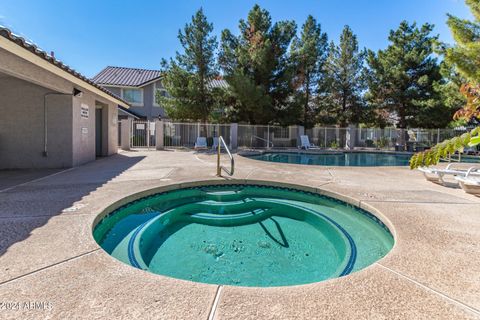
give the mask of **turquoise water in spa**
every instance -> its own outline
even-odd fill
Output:
[[[181,189],[158,194],[129,203],[106,216],[94,229],[94,237],[104,250],[114,257],[134,267],[158,274],[191,281],[215,284],[266,287],[312,283],[346,275],[364,268],[386,255],[393,246],[394,240],[387,227],[374,216],[367,212],[331,198],[312,193],[277,187],[246,185],[220,185]]]

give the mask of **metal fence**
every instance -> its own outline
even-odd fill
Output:
[[[286,127],[265,125],[253,125],[241,124],[237,125],[225,124],[165,122],[163,124],[163,145],[167,148],[194,148],[198,137],[205,137],[207,141],[207,146],[211,148],[214,144],[214,138],[222,136],[227,144],[231,146],[231,130],[236,130],[232,136],[237,138],[235,145],[239,148],[257,149],[282,148],[291,149],[300,147],[300,135],[304,134],[308,136],[310,142],[318,147],[326,149],[353,149],[370,148],[384,150],[399,150],[416,151],[428,148],[442,141],[462,134],[468,130],[466,128],[448,129],[434,129],[360,128],[316,127],[305,130],[300,126],[290,126]],[[147,148],[156,146],[155,122],[132,120],[130,146],[134,148]],[[121,142],[121,126],[119,122],[119,145]]]
[[[192,148],[194,147],[198,137],[205,137],[207,140],[207,147],[213,147],[213,138],[222,136],[226,143],[230,145],[230,124],[215,124],[193,123],[184,123],[164,122],[164,146],[176,148],[181,147],[188,148]]]
[[[416,151],[428,148],[438,143],[462,134],[468,130],[466,128],[448,129],[426,129],[416,128],[408,129],[386,128],[382,129],[378,128],[358,128],[356,129],[349,129],[350,141],[353,148],[373,148],[387,150],[400,149],[410,151]]]
[[[296,148],[299,143],[298,126],[291,126],[287,127],[263,125],[238,125],[237,142],[239,148],[282,148]]]
[[[155,135],[155,122],[139,120],[132,121],[131,135],[131,139],[130,146],[133,148],[148,148],[156,146]]]

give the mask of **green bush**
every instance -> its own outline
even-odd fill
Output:
[[[371,148],[375,147],[375,145],[374,141],[370,139],[366,139],[365,142],[365,146],[369,148]]]
[[[382,149],[386,147],[388,147],[389,143],[389,139],[387,137],[383,137],[379,139],[375,143],[378,148]]]
[[[132,136],[132,145],[135,146],[142,146],[146,145],[146,139],[145,135],[136,135]]]
[[[334,140],[330,142],[330,148],[337,149],[339,148],[339,145],[337,141],[335,140]]]
[[[172,146],[172,136],[164,136],[164,146]]]

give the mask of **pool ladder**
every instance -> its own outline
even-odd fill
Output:
[[[233,176],[234,173],[235,163],[234,159],[229,149],[222,136],[219,136],[218,142],[217,161],[217,176],[221,176],[222,174],[221,172],[222,170],[230,176]],[[230,170],[220,164],[221,150],[222,146],[222,144],[225,149],[230,159]]]

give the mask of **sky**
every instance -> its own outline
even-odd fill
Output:
[[[178,32],[189,21],[196,10],[202,7],[210,22],[214,23],[214,33],[219,37],[222,30],[226,28],[237,34],[239,19],[246,18],[249,10],[257,3],[270,12],[273,21],[284,20],[295,20],[299,28],[309,14],[314,16],[328,35],[329,39],[337,42],[344,25],[349,25],[357,35],[360,46],[375,50],[385,48],[388,44],[389,30],[397,28],[402,20],[421,24],[428,22],[435,25],[435,32],[445,42],[452,43],[450,31],[446,25],[447,13],[466,18],[472,18],[463,0],[264,0],[253,1],[247,0],[156,0],[139,0],[133,1],[115,0],[84,0],[80,1],[66,0],[0,0],[0,24],[9,28],[14,32],[28,39],[47,52],[54,51],[57,58],[87,76],[92,77],[106,66],[120,66],[153,69],[159,69],[161,58],[171,58],[181,47],[177,38]]]

